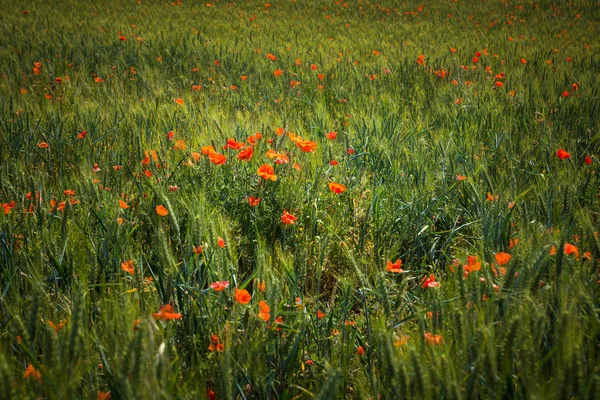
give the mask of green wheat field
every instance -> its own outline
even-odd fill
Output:
[[[158,1],[0,0],[0,399],[599,399],[600,393],[600,1],[526,0],[386,0]]]

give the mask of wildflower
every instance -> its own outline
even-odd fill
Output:
[[[275,129],[275,134],[279,135],[279,136],[283,135],[284,131],[284,128],[280,127],[279,127]]]
[[[440,283],[436,281],[434,275],[432,274],[427,278],[425,279],[422,285],[422,289],[431,288],[439,287],[440,285]]]
[[[39,143],[38,142],[37,146],[42,149],[47,149],[49,147],[48,143],[47,143],[43,141]]]
[[[216,291],[222,291],[226,289],[229,285],[229,281],[215,281],[215,282],[210,284],[210,287]]]
[[[501,265],[505,265],[510,261],[511,257],[511,255],[507,253],[503,252],[501,252],[495,254],[495,258],[498,264]]]
[[[121,41],[125,41],[126,39],[126,37],[122,35],[120,36],[119,37],[120,42]]]
[[[212,163],[216,165],[221,165],[226,163],[227,158],[225,155],[221,154],[215,152],[209,155],[209,158]]]
[[[66,324],[67,321],[65,320],[60,321],[58,324],[54,324],[51,320],[48,320],[47,322],[50,327],[56,332],[61,331],[59,330],[63,329]]]
[[[250,161],[252,158],[253,152],[253,148],[250,146],[249,146],[238,153],[238,159],[241,160],[245,160]]]
[[[486,199],[486,201],[492,201],[492,202],[496,200],[498,200],[498,195],[494,196],[489,192],[487,192]]]
[[[24,378],[32,378],[36,379],[40,384],[42,381],[42,376],[40,371],[36,369],[35,368],[32,364],[28,364],[27,368],[24,374]]]
[[[394,273],[401,273],[406,272],[401,268],[402,262],[401,258],[392,263],[389,259],[387,262],[387,272]]]
[[[522,57],[520,60],[521,64],[525,65],[527,62],[527,60],[526,59]]]
[[[218,247],[223,248],[225,247],[225,242],[223,238],[222,237],[218,237],[217,243]]]
[[[234,297],[237,302],[243,305],[244,305],[248,304],[251,300],[251,296],[248,291],[244,289],[240,290],[236,287]]]
[[[134,264],[132,260],[128,260],[121,263],[121,269],[126,272],[133,275],[135,273]]]
[[[336,139],[337,135],[337,132],[331,131],[330,132],[326,134],[326,137],[330,140],[332,140]]]
[[[557,151],[556,155],[558,158],[562,160],[570,158],[571,155],[565,150],[561,148]]]
[[[440,344],[442,340],[442,337],[439,335],[434,335],[431,333],[428,332],[424,333],[424,338],[429,345]]]
[[[567,255],[575,254],[577,260],[578,258],[579,260],[579,252],[577,247],[576,246],[569,243],[565,243],[564,248],[564,254]]]
[[[166,321],[167,320],[180,319],[182,318],[182,314],[173,312],[173,308],[170,304],[166,304],[161,306],[159,312],[155,313],[153,313],[153,317],[158,320]]]
[[[320,319],[321,319],[327,315],[320,310],[318,310],[317,314],[317,318]]]
[[[198,255],[202,253],[203,251],[203,247],[202,245],[198,245],[197,248],[194,244],[192,247],[194,253]]]
[[[260,300],[259,305],[260,311],[258,315],[258,319],[259,318],[266,322],[269,321],[270,317],[270,308],[268,304],[263,300]]]
[[[126,209],[131,207],[127,204],[127,203],[120,199],[119,202],[119,204],[121,209]]]
[[[330,164],[331,166],[335,166],[338,165],[338,161],[336,160],[330,160]]]
[[[78,133],[77,137],[80,139],[84,139],[86,137],[87,133],[86,131],[82,131]]]
[[[160,216],[167,216],[169,213],[167,209],[163,206],[162,205],[158,205],[157,207],[156,205],[156,213]]]
[[[296,141],[296,145],[300,148],[302,152],[311,152],[317,149],[317,144],[314,142],[309,140],[300,140]]]
[[[590,156],[588,155],[587,155],[584,160],[584,161],[586,165],[590,165],[592,164],[592,160]]]
[[[296,223],[297,217],[289,213],[285,210],[283,210],[283,213],[281,217],[282,222],[287,225],[294,224]]]
[[[178,98],[175,100],[176,104],[181,105],[185,104],[184,103],[184,99],[180,98]]]
[[[464,175],[456,175],[456,179],[457,181],[461,181],[466,180],[466,176]]]
[[[258,206],[261,200],[261,198],[258,198],[254,196],[249,196],[248,198],[248,202],[250,205],[250,206],[254,207]]]
[[[277,180],[277,176],[274,173],[274,169],[271,165],[263,164],[258,170],[258,175],[262,178],[266,180],[270,180],[275,181]]]
[[[101,391],[97,393],[99,394],[98,395],[97,400],[109,400],[111,396],[111,392]]]
[[[328,185],[331,191],[337,194],[340,194],[347,190],[346,186],[342,184],[333,182],[330,182]]]
[[[274,71],[274,76],[281,76],[283,73],[283,71],[279,69],[278,69]]]
[[[362,347],[364,346],[358,346],[357,351],[357,355],[359,356],[363,356],[365,352],[364,348]]]

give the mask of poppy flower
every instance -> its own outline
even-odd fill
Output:
[[[326,316],[326,313],[325,313],[320,310],[318,310],[317,314],[317,318],[320,319],[321,319]]]
[[[258,315],[258,319],[259,318],[266,322],[269,321],[270,317],[270,308],[268,304],[263,300],[260,300],[259,305],[260,311]]]
[[[50,327],[56,332],[57,332],[64,328],[66,324],[67,321],[65,320],[60,321],[58,324],[54,324],[51,320],[48,320],[47,322]]]
[[[428,332],[424,333],[424,338],[429,345],[440,344],[442,340],[442,337],[439,335],[434,335],[431,333]]]
[[[125,209],[130,208],[130,207],[127,203],[122,200],[119,200],[119,202],[120,208]]]
[[[466,176],[464,175],[456,175],[456,179],[457,181],[461,181],[466,180]]]
[[[250,205],[250,206],[254,207],[258,206],[261,200],[261,198],[258,198],[254,196],[249,196],[248,198],[248,202]]]
[[[400,258],[393,263],[389,260],[387,262],[387,271],[391,273],[401,273],[406,272],[401,268],[402,262],[402,261]]]
[[[225,242],[223,238],[222,237],[218,237],[217,243],[218,247],[223,248],[225,247]]]
[[[47,149],[49,147],[48,143],[41,141],[43,142],[38,143],[37,146],[42,149]]]
[[[212,163],[216,165],[221,165],[226,163],[227,158],[225,155],[217,153],[211,153],[213,154],[209,155],[209,158]]]
[[[284,131],[284,128],[280,127],[279,127],[275,129],[275,134],[279,135],[279,136],[283,135]]]
[[[564,254],[566,255],[570,255],[574,254],[576,257],[576,259],[579,259],[579,252],[577,247],[576,246],[569,243],[565,243],[564,248]]]
[[[297,217],[289,213],[285,210],[283,210],[283,213],[281,217],[281,221],[285,224],[287,225],[294,224],[296,223]]]
[[[561,148],[557,151],[556,155],[558,158],[562,160],[570,158],[571,155],[565,150]]]
[[[119,37],[120,42],[121,41],[125,41],[126,39],[126,37],[122,35],[120,36]]]
[[[358,346],[357,351],[357,355],[359,356],[363,356],[365,352],[364,348],[362,347],[364,346]]]
[[[24,378],[31,378],[36,379],[40,384],[42,381],[42,375],[40,371],[36,369],[35,368],[32,364],[28,364],[28,365],[24,374]]]
[[[197,248],[194,244],[192,247],[193,248],[193,252],[198,255],[202,253],[203,251],[203,247],[202,245],[198,245]]]
[[[158,320],[166,321],[167,320],[180,319],[182,318],[182,314],[173,312],[173,308],[170,304],[166,304],[161,306],[159,312],[155,313],[153,313],[153,317]]]
[[[75,192],[71,189],[67,189],[63,191],[63,194],[66,196],[74,196],[75,194]]]
[[[267,164],[263,164],[258,170],[258,175],[262,178],[266,180],[270,180],[275,181],[277,180],[277,176],[274,173],[274,168],[271,166]]]
[[[491,193],[487,192],[486,199],[486,201],[492,201],[492,202],[496,200],[498,200],[498,195],[494,196]]]
[[[82,139],[86,137],[87,133],[86,131],[82,131],[78,133],[77,137],[80,139]]]
[[[252,158],[253,152],[253,148],[250,146],[242,150],[238,153],[238,159],[241,160],[245,160],[250,161]]]
[[[521,58],[520,61],[523,65],[527,63],[527,60],[525,58]]]
[[[340,194],[347,190],[346,186],[342,184],[333,182],[330,182],[328,185],[331,191],[337,194]]]
[[[330,160],[330,164],[331,166],[335,166],[338,165],[338,161],[336,160]]]
[[[167,209],[163,206],[162,205],[158,205],[157,207],[156,205],[156,213],[160,216],[167,216],[169,213]]]
[[[226,289],[229,285],[229,281],[215,281],[215,282],[210,284],[210,287],[216,291],[222,291]]]
[[[281,76],[283,73],[283,71],[279,69],[278,69],[274,71],[274,76]]]
[[[337,135],[337,132],[331,131],[330,132],[326,134],[326,137],[330,140],[332,140],[336,139]]]
[[[431,288],[439,287],[440,285],[440,283],[435,280],[435,276],[432,274],[427,278],[425,279],[422,285],[422,289]]]
[[[236,287],[234,297],[237,302],[243,305],[244,305],[248,304],[251,300],[251,296],[248,291],[244,289],[241,290],[237,288]]]
[[[298,140],[300,141],[296,141],[296,146],[300,148],[302,152],[311,152],[317,149],[317,144],[314,142],[309,140]]]
[[[109,400],[111,396],[111,392],[101,391],[97,393],[99,394],[98,395],[97,400]]]
[[[501,265],[505,265],[510,261],[511,257],[511,255],[507,253],[503,252],[501,252],[495,254],[495,258],[498,264]]]
[[[134,274],[135,274],[134,264],[132,260],[128,260],[121,263],[121,269],[126,272],[133,275]]]
[[[185,104],[184,103],[184,99],[180,98],[178,98],[175,100],[176,104],[181,105]]]
[[[588,155],[587,155],[584,160],[584,161],[586,165],[590,165],[592,164],[592,160],[590,156]]]

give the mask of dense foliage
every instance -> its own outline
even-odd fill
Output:
[[[206,398],[231,399],[360,398],[381,399],[598,398],[600,391],[600,180],[599,2],[427,0],[419,3],[385,0],[236,2],[74,1],[1,1],[0,25],[0,397],[61,399]]]

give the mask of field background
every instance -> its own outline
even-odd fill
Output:
[[[368,398],[373,399],[598,398],[600,391],[600,245],[599,237],[600,90],[599,1],[318,1],[154,2],[0,1],[0,398],[111,399],[207,398],[230,399]],[[253,149],[252,160],[239,160],[239,150],[222,147],[228,143]],[[256,173],[263,163],[274,167],[277,180],[265,180]],[[181,318],[160,320],[159,307],[169,304]],[[248,305],[235,300],[236,287],[253,295]],[[214,155],[204,145],[227,157],[225,164],[215,165]],[[217,292],[209,284],[229,280],[227,289]],[[348,188],[338,195],[328,187],[332,181]],[[388,265],[398,260],[405,272],[388,272]],[[283,223],[284,210],[298,218],[293,224]],[[269,148],[286,157],[266,158]],[[256,207],[249,204],[249,195],[262,199]],[[423,284],[432,274],[439,286]],[[169,215],[159,216],[156,206],[163,206]],[[503,252],[512,256],[501,266]]]

